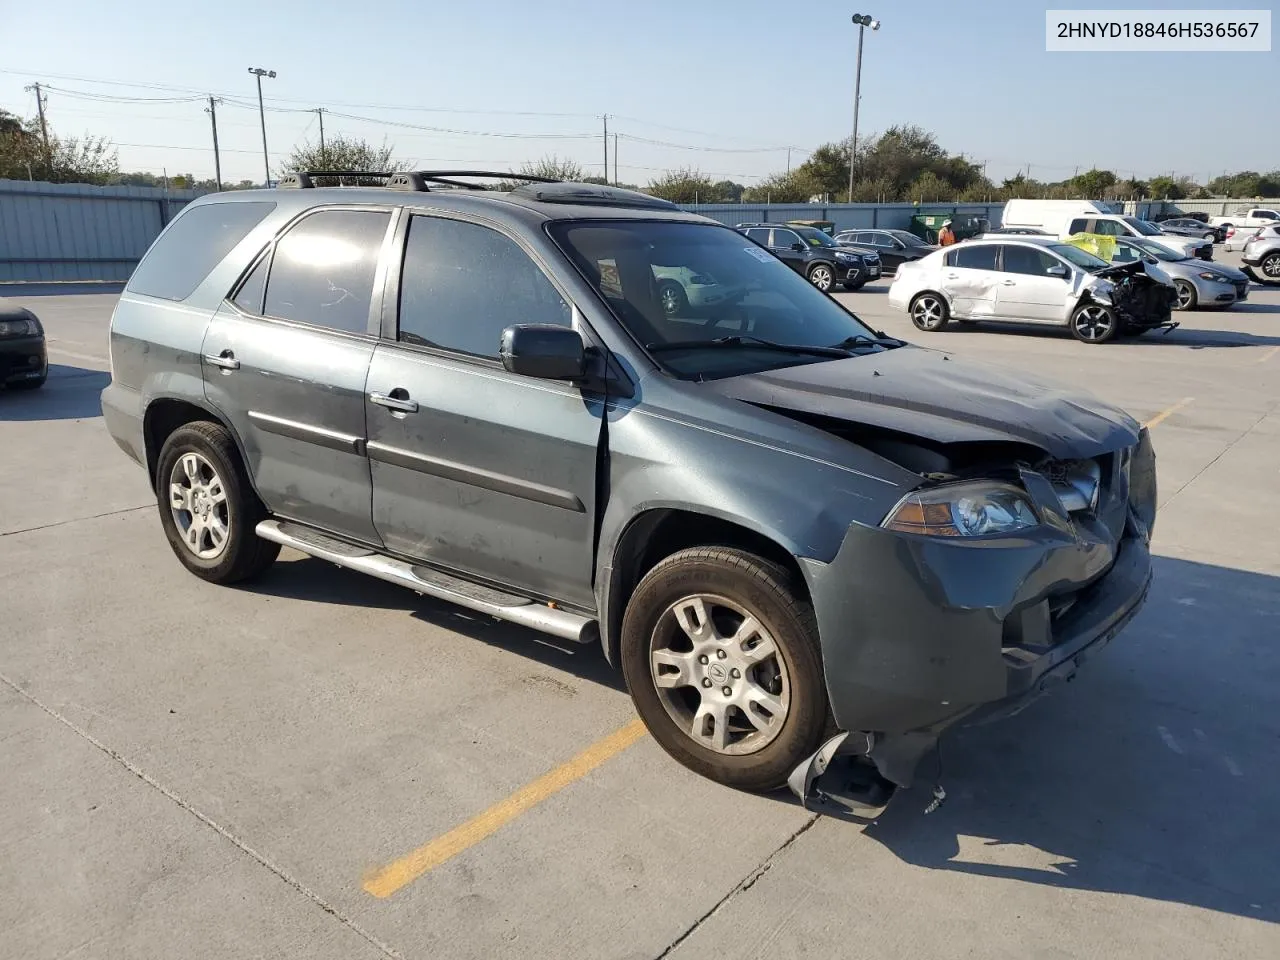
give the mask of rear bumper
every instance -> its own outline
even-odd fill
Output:
[[[0,385],[41,379],[47,375],[48,360],[45,338],[41,335],[0,340]]]
[[[102,391],[101,400],[102,416],[108,433],[121,449],[139,465],[146,466],[146,457],[140,394],[113,382]]]

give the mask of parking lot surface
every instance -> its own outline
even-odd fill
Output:
[[[97,398],[109,378],[106,339],[113,294],[15,296],[44,320],[54,367],[43,391],[0,394],[0,934],[0,958],[419,958],[1088,957],[1280,957],[1280,767],[1280,532],[1274,500],[1280,473],[1280,289],[1253,288],[1248,302],[1227,312],[1179,314],[1180,330],[1098,347],[1077,343],[1064,332],[983,326],[923,335],[885,304],[885,280],[839,298],[887,334],[1086,387],[1151,425],[1160,464],[1155,585],[1143,613],[1076,681],[1012,719],[950,735],[941,752],[946,804],[925,816],[933,765],[870,826],[812,815],[786,795],[741,795],[685,772],[636,727],[628,695],[595,648],[563,650],[541,637],[287,551],[260,583],[218,589],[185,573],[168,550],[144,474],[108,438]]]

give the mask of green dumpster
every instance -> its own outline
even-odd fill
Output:
[[[959,241],[988,231],[990,227],[989,219],[975,214],[965,213],[941,212],[943,213],[925,213],[913,215],[909,228],[911,233],[931,243],[937,243],[938,233],[943,223],[948,220],[952,220],[952,229]]]

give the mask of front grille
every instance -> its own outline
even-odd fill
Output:
[[[1243,281],[1236,281],[1234,284],[1237,297],[1243,299],[1247,296],[1249,284],[1247,280]]]

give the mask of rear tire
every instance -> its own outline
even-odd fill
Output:
[[[1262,259],[1259,264],[1259,270],[1261,274],[1261,282],[1273,285],[1280,284],[1280,252],[1269,254]]]
[[[742,790],[765,791],[782,786],[790,773],[819,747],[830,720],[816,621],[810,604],[786,569],[744,551],[717,546],[684,549],[662,560],[644,576],[630,599],[623,618],[620,653],[624,678],[641,719],[660,746],[681,764],[710,779]]]
[[[923,331],[932,332],[943,329],[950,318],[949,308],[947,302],[940,294],[926,292],[918,295],[912,300],[909,309],[913,325],[918,329]]]
[[[232,437],[223,425],[199,420],[176,428],[165,441],[158,459],[155,484],[162,528],[175,554],[186,569],[206,581],[224,585],[250,579],[263,572],[276,559],[281,546],[257,537],[255,526],[269,515],[251,486]]]

